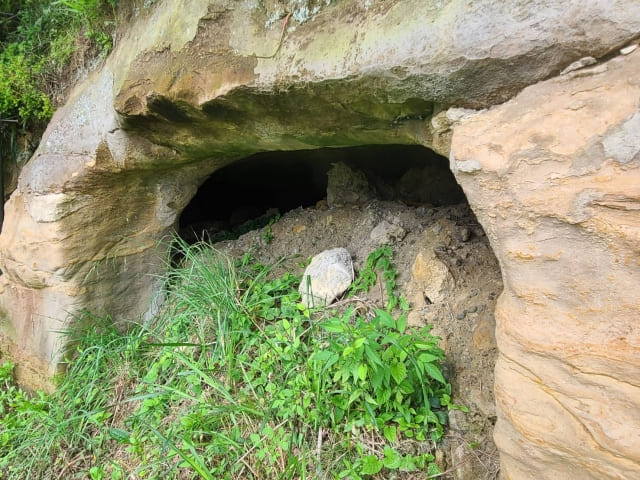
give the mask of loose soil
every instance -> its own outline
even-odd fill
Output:
[[[344,247],[351,253],[356,271],[363,267],[367,256],[384,241],[370,234],[382,221],[393,226],[386,240],[391,244],[398,273],[398,293],[404,295],[412,307],[408,323],[416,325],[433,324],[433,333],[441,338],[440,344],[446,354],[444,373],[452,385],[454,401],[467,407],[470,412],[451,411],[448,434],[438,448],[438,460],[442,469],[449,472],[444,478],[476,480],[497,478],[499,468],[498,455],[491,437],[496,417],[493,394],[494,366],[497,353],[494,334],[495,326],[494,311],[496,300],[502,289],[500,269],[487,238],[467,204],[435,208],[427,205],[410,206],[400,203],[375,200],[364,206],[330,208],[322,201],[315,208],[290,210],[271,226],[249,232],[237,239],[216,243],[216,248],[235,256],[251,250],[258,261],[267,264],[279,263],[276,272],[287,271],[301,273],[308,260],[325,249]],[[384,304],[384,289],[376,286],[369,292],[367,300]]]

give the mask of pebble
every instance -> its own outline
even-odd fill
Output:
[[[596,63],[596,59],[592,57],[588,56],[580,59],[572,63],[561,72],[560,75],[564,75],[573,71],[592,65]]]
[[[467,312],[465,311],[464,311],[456,314],[456,319],[459,320],[463,320],[465,317]]]
[[[638,45],[639,44],[633,44],[631,45],[630,45],[621,49],[620,50],[620,54],[625,55],[627,55],[631,53],[637,49]]]
[[[467,308],[467,313],[476,313],[478,310],[478,306],[473,306],[468,309]]]
[[[492,317],[486,316],[486,317],[479,319],[474,328],[472,336],[475,348],[479,351],[488,351],[497,348],[495,334],[495,322]]]
[[[470,240],[471,236],[471,230],[467,228],[463,228],[460,233],[460,235],[462,242],[467,242]]]
[[[407,233],[401,226],[383,220],[371,231],[370,238],[373,242],[379,245],[392,244],[403,239]]]

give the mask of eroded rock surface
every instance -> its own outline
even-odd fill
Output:
[[[628,44],[640,30],[640,3],[623,0],[589,0],[577,3],[550,1],[482,1],[362,0],[264,2],[225,0],[163,0],[125,34],[103,68],[76,89],[65,107],[57,112],[7,205],[0,245],[0,303],[3,311],[2,332],[39,365],[57,366],[64,331],[83,308],[121,320],[138,320],[154,312],[155,274],[165,269],[162,239],[173,231],[180,213],[203,180],[217,168],[255,152],[371,144],[422,144],[448,156],[455,123],[464,121],[454,153],[454,167],[496,249],[508,288],[501,302],[497,340],[503,354],[498,369],[501,424],[498,435],[508,477],[527,479],[539,458],[549,477],[570,474],[568,464],[607,479],[637,474],[637,438],[629,429],[640,424],[637,414],[637,293],[637,230],[631,218],[637,211],[637,70],[637,51],[620,61],[578,69],[549,84],[568,88],[561,103],[543,86],[512,103],[468,120],[469,108],[484,108],[505,101],[526,86],[557,74],[574,61],[590,56],[598,61]],[[554,399],[535,386],[548,381],[549,392],[561,392]],[[482,130],[482,119],[489,119],[493,127]],[[287,10],[293,14],[284,27]]]
[[[488,235],[501,264],[505,285],[496,310],[499,357],[496,369],[496,391],[498,415],[495,438],[501,452],[502,472],[505,479],[539,478],[621,479],[640,478],[640,288],[640,111],[640,54],[635,52],[625,57],[618,57],[591,70],[581,70],[528,88],[512,100],[465,121],[454,131],[451,165]]]

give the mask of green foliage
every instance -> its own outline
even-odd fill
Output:
[[[17,48],[13,45],[0,54],[0,114],[4,120],[13,117],[20,118],[23,123],[42,120],[48,120],[53,111],[49,98],[38,86],[34,79],[42,70],[42,64],[34,64],[25,58],[24,54],[16,53]]]
[[[148,478],[260,479],[265,478],[389,478],[396,472],[440,473],[429,447],[441,438],[451,391],[441,372],[442,354],[428,328],[408,329],[405,315],[395,316],[381,308],[363,313],[350,308],[341,312],[309,309],[300,302],[297,275],[273,276],[271,268],[256,263],[248,254],[234,261],[202,244],[190,247],[180,243],[183,261],[168,272],[165,308],[155,319],[121,334],[114,329],[109,319],[81,318],[79,324],[88,326],[73,334],[75,357],[55,394],[30,397],[12,384],[10,363],[0,368],[0,380],[5,387],[0,394],[0,470],[8,479],[53,478],[72,461],[74,468],[65,478],[117,479]]]
[[[389,245],[385,245],[377,248],[368,257],[362,270],[350,289],[349,296],[352,297],[358,293],[363,292],[367,292],[375,285],[378,280],[378,272],[382,272],[382,280],[384,283],[387,296],[387,302],[386,307],[388,311],[392,311],[396,306],[401,305],[403,311],[408,310],[408,306],[405,300],[395,294],[397,272],[392,262],[393,258],[393,253]]]
[[[49,80],[60,74],[75,52],[81,31],[100,54],[105,54],[112,48],[110,31],[114,24],[116,0],[61,0],[52,2],[44,0],[30,0],[23,2],[2,0],[0,10],[3,14],[0,24],[0,42],[2,49],[0,56],[0,119],[16,121],[24,126],[47,121],[53,112],[52,102],[47,93]]]

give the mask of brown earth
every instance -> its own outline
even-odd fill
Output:
[[[494,367],[496,356],[494,308],[497,296],[503,291],[500,268],[485,234],[467,204],[435,208],[428,206],[407,206],[400,203],[374,200],[365,206],[329,208],[322,202],[315,208],[294,210],[285,214],[271,226],[249,232],[237,240],[220,242],[214,246],[233,255],[240,255],[251,249],[258,261],[270,264],[281,260],[278,270],[301,273],[306,260],[326,249],[344,247],[351,253],[356,271],[363,267],[367,257],[380,244],[370,238],[373,228],[385,221],[393,226],[388,228],[396,233],[391,241],[397,273],[398,290],[410,302],[409,324],[416,325],[433,324],[433,334],[441,337],[440,345],[446,353],[445,374],[451,383],[455,402],[467,407],[470,412],[452,411],[450,415],[450,429],[438,449],[441,466],[452,474],[443,478],[475,480],[498,478],[498,457],[491,437],[496,416],[493,395]],[[384,304],[383,288],[373,287],[366,300]]]

